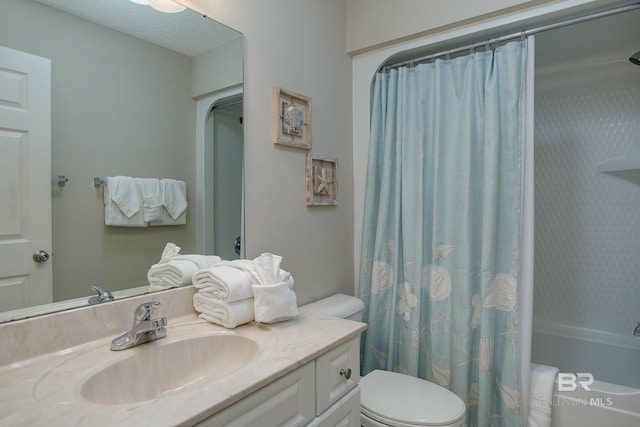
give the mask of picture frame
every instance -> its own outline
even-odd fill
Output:
[[[275,86],[273,88],[273,143],[310,150],[312,146],[312,118],[311,99],[303,95]]]
[[[337,205],[337,189],[338,185],[337,170],[337,159],[317,156],[310,153],[306,154],[306,204],[309,206],[328,206]]]

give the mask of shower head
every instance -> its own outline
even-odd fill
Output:
[[[640,51],[639,51],[635,53],[629,58],[629,60],[630,62],[636,65],[640,65]]]

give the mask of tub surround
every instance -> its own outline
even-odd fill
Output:
[[[0,424],[67,425],[74,424],[137,426],[141,423],[163,425],[189,426],[205,419],[360,334],[367,325],[358,322],[326,317],[311,313],[301,313],[296,319],[266,326],[255,322],[230,330],[199,319],[192,305],[193,287],[189,286],[101,305],[12,322],[0,325],[0,385]],[[260,346],[257,354],[247,365],[212,383],[195,384],[179,392],[173,392],[149,401],[123,404],[96,404],[81,398],[81,387],[90,376],[129,352],[148,351],[148,346],[161,345],[168,340],[176,340],[216,333],[237,334],[254,340]],[[131,327],[133,311],[137,305],[148,300],[161,301],[161,315],[168,318],[167,338],[120,352],[109,351],[111,340]]]

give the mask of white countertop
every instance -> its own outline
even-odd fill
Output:
[[[231,330],[203,321],[194,313],[168,319],[167,338],[115,353],[109,349],[112,336],[107,336],[72,347],[5,365],[0,367],[0,425],[95,426],[188,426],[206,418],[357,335],[365,329],[366,324],[335,318],[325,318],[309,313],[302,313],[294,320],[268,325],[253,322]],[[243,335],[259,344],[259,351],[246,366],[211,384],[204,384],[168,394],[150,401],[126,404],[96,404],[83,399],[80,393],[81,386],[92,374],[127,352],[141,351],[146,346],[161,345],[162,341],[179,339],[219,332]]]

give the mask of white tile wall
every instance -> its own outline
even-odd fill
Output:
[[[543,321],[629,335],[640,318],[640,169],[616,175],[594,171],[594,166],[608,159],[640,152],[640,68],[624,61],[606,63],[594,60],[594,66],[585,66],[589,58],[575,65],[554,63],[551,67],[539,68],[536,75],[535,134],[535,264],[534,321]]]

